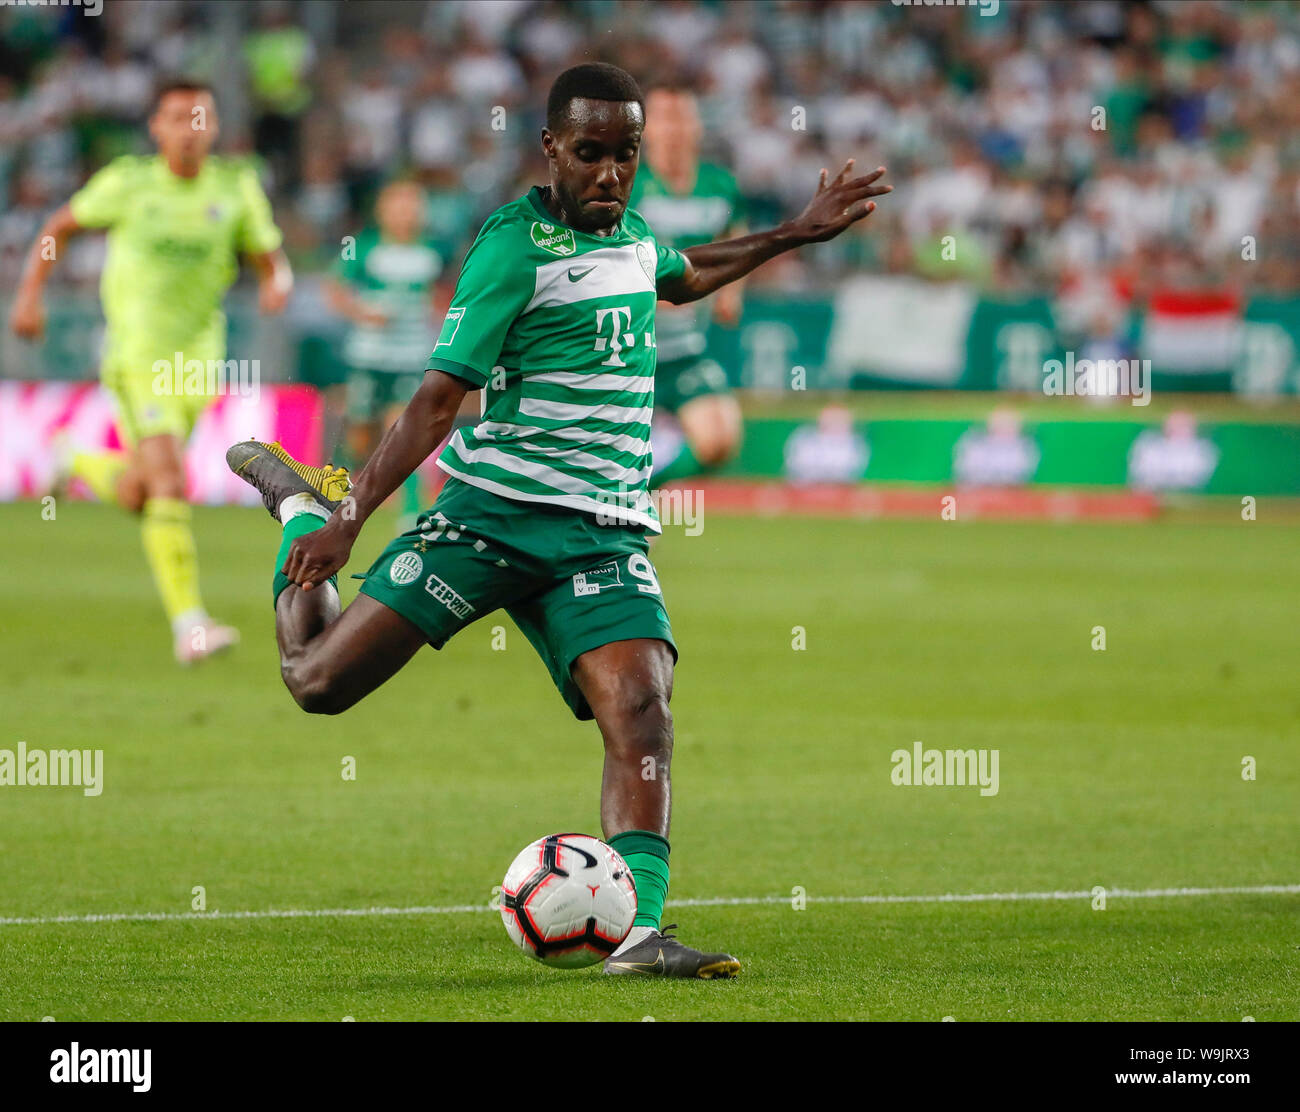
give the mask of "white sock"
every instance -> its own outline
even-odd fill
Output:
[[[647,926],[634,926],[625,940],[611,956],[617,956],[637,945],[656,932],[655,928]]]
[[[328,519],[331,513],[310,494],[306,491],[286,497],[279,505],[279,518],[282,525],[287,523],[293,517],[303,513],[310,513],[323,519]]]

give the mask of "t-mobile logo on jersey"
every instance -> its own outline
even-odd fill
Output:
[[[632,347],[635,342],[635,334],[629,331],[623,331],[631,324],[631,309],[627,306],[596,309],[596,328],[597,336],[593,350],[597,352],[610,351],[609,357],[601,362],[602,366],[623,367],[627,364],[620,358],[620,352],[626,347]],[[612,332],[608,336],[600,334],[605,330],[607,320],[611,321],[610,328]]]

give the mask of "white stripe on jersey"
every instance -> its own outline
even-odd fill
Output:
[[[524,492],[473,473],[461,470],[449,463],[445,453],[435,461],[441,469],[471,485],[509,499],[560,506],[601,515],[604,521],[610,523],[640,525],[657,534],[662,532],[661,524],[651,512],[653,504],[647,492],[637,491],[637,507],[625,508],[619,504],[581,495],[540,495]]]
[[[567,258],[555,260],[536,267],[534,294],[521,313],[525,314],[537,308],[569,305],[592,299],[656,291],[654,279],[646,273],[638,259],[635,243],[620,247],[598,248]]]
[[[521,416],[525,416],[566,422],[571,425],[579,425],[590,420],[602,420],[617,423],[642,423],[649,425],[652,415],[652,406],[635,407],[637,408],[611,405],[586,405],[522,397],[519,402],[518,411]]]
[[[622,483],[629,486],[637,485],[649,476],[651,469],[649,461],[638,468],[633,469],[614,461],[588,453],[577,447],[562,449],[544,449],[527,441],[518,441],[519,446],[543,454],[548,458],[583,467],[602,475],[615,483]]]
[[[600,444],[640,458],[650,451],[650,441],[625,434],[569,428],[565,427],[549,429],[500,421],[490,420],[481,422],[472,429],[476,439],[524,439],[546,435],[585,444]]]
[[[472,464],[478,462],[490,464],[570,494],[586,494],[593,490],[593,484],[569,473],[541,464],[530,458],[513,455],[488,445],[468,449],[463,440],[454,440],[447,446],[463,463]],[[624,481],[629,487],[635,484],[638,473],[614,464],[618,472],[613,478],[614,482]],[[608,461],[599,462],[608,466]]]
[[[588,373],[565,371],[554,371],[531,374],[526,377],[525,384],[539,383],[572,388],[596,390],[608,392],[615,391],[625,391],[633,393],[651,393],[654,387],[654,379],[652,375],[642,376],[627,376],[610,373]]]

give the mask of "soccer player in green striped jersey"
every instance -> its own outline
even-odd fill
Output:
[[[122,156],[102,169],[46,222],[30,252],[13,308],[11,326],[23,338],[38,339],[44,331],[43,286],[67,239],[86,230],[106,229],[109,249],[100,285],[107,327],[100,378],[116,404],[119,429],[129,448],[122,452],[79,452],[70,459],[70,474],[84,480],[98,498],[141,515],[143,545],[172,630],[175,659],[186,665],[235,644],[237,631],[209,619],[200,597],[197,556],[186,493],[184,445],[203,410],[214,400],[215,372],[225,368],[226,321],[220,305],[245,256],[259,273],[261,310],[273,314],[285,309],[293,279],[267,199],[251,165],[208,154],[219,128],[211,89],[200,83],[179,81],[159,89],[148,127],[160,153],[151,157]]]
[[[490,215],[470,250],[421,387],[354,482],[341,468],[304,466],[275,445],[243,441],[226,454],[231,468],[257,488],[283,529],[273,588],[282,678],[301,707],[312,713],[339,714],[387,680],[427,643],[436,648],[476,619],[504,607],[541,656],[562,696],[578,719],[596,719],[606,747],[600,812],[604,837],[626,858],[637,885],[638,907],[634,930],[604,965],[607,973],[700,978],[734,977],[741,965],[732,955],[689,948],[660,927],[668,880],[672,720],[669,708],[677,652],[647,541],[661,527],[647,488],[652,463],[648,438],[654,395],[656,301],[687,303],[706,296],[782,252],[834,237],[873,210],[883,169],[852,179],[852,160],[831,180],[826,171],[801,215],[773,230],[678,251],[658,243],[650,226],[628,205],[645,121],[643,98],[633,78],[613,65],[585,64],[563,72],[551,88],[542,139],[551,181]],[[443,441],[467,391],[481,391],[483,421],[456,433],[438,461],[450,478],[418,529],[397,537],[371,567],[356,600],[342,610],[333,577],[344,566],[366,517]]]
[[[665,436],[658,430],[653,478],[654,486],[719,467],[733,457],[739,449],[742,427],[740,408],[730,391],[725,369],[707,353],[707,335],[711,319],[730,325],[738,322],[741,309],[740,283],[732,283],[710,298],[679,307],[661,305],[657,314],[656,410],[672,414],[680,427],[680,437]],[[743,201],[738,184],[726,168],[700,159],[702,129],[697,99],[691,89],[660,85],[647,92],[644,158],[633,189],[632,204],[654,229],[658,240],[680,251],[741,234],[744,230]]]

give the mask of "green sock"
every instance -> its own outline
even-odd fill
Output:
[[[670,461],[652,475],[651,483],[655,488],[671,481],[700,473],[705,470],[695,455],[687,440],[683,438],[678,452]]]
[[[326,523],[326,519],[315,514],[303,512],[293,515],[283,527],[282,542],[276,559],[273,586],[273,608],[282,591],[292,583],[281,571],[288,557],[292,542],[298,537],[322,527]],[[337,575],[330,577],[330,582],[337,588]]]
[[[659,929],[669,882],[669,842],[660,835],[645,830],[629,830],[608,838],[608,844],[622,856],[631,870],[637,890],[638,904],[633,926],[647,926]]]

